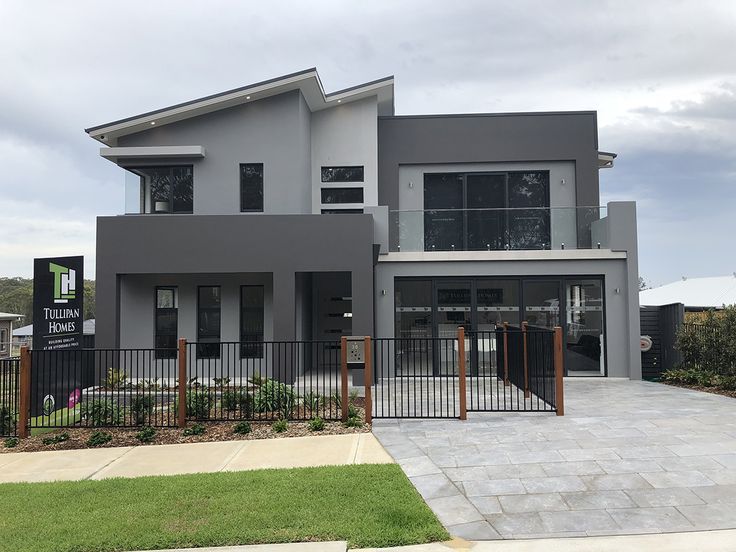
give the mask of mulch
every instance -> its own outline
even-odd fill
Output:
[[[691,385],[679,383],[674,383],[663,381],[659,382],[667,385],[693,390],[730,397],[732,398],[736,398],[736,390],[727,390],[716,387],[707,387],[695,385]]]
[[[289,421],[287,431],[280,433],[274,432],[272,428],[273,422],[249,422],[253,431],[247,434],[236,434],[233,430],[237,422],[201,422],[205,427],[205,432],[200,435],[185,436],[180,428],[157,428],[153,440],[149,443],[142,443],[135,436],[143,428],[71,428],[50,432],[20,440],[16,447],[9,448],[0,441],[0,453],[28,452],[58,450],[69,450],[89,448],[87,441],[93,433],[100,431],[112,435],[112,440],[106,444],[95,448],[100,448],[205,442],[264,439],[287,438],[311,435],[333,435],[363,433],[372,431],[370,425],[365,424],[360,428],[346,427],[340,422],[325,421],[324,431],[310,431],[307,422]],[[69,434],[69,440],[51,445],[43,445],[43,439],[63,433]],[[189,427],[199,422],[187,422]]]

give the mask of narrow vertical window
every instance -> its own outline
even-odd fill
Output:
[[[177,287],[157,287],[155,294],[155,355],[157,359],[167,359],[176,358],[177,354],[178,310]]]
[[[241,287],[240,344],[240,351],[241,358],[261,358],[263,354],[264,324],[264,286],[258,286],[248,285]]]
[[[240,164],[241,207],[241,212],[263,212],[264,206],[263,175],[263,163],[248,163],[246,164]]]
[[[197,339],[198,343],[197,352],[198,357],[203,358],[220,358],[221,304],[221,293],[220,286],[200,286],[198,289],[198,328]]]

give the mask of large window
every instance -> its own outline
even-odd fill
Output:
[[[198,331],[197,335],[198,339],[197,355],[201,358],[220,358],[221,306],[221,290],[219,286],[200,286],[198,289]]]
[[[155,354],[157,359],[167,359],[176,358],[177,354],[178,312],[178,300],[176,287],[157,287],[155,291]]]
[[[549,171],[523,171],[519,172],[485,173],[450,173],[426,174],[424,178],[424,220],[425,250],[497,250],[506,248],[513,249],[550,249]]]
[[[241,287],[240,334],[240,354],[241,358],[261,358],[263,354],[264,324],[264,286],[245,285]]]
[[[333,166],[331,167],[321,167],[321,182],[364,182],[364,166]]]
[[[240,165],[241,208],[241,212],[263,212],[264,208],[263,167],[263,163],[245,163]]]
[[[140,176],[141,188],[142,207],[141,212],[161,214],[172,213],[193,213],[193,166],[164,166],[162,167],[140,167],[127,169]]]

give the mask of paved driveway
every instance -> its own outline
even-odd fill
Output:
[[[565,380],[566,415],[469,413],[468,420],[375,420],[373,431],[452,534],[470,539],[632,534],[736,528],[736,399],[670,387],[657,383],[612,379],[569,378]]]

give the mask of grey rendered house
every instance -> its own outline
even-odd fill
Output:
[[[599,170],[612,167],[615,155],[599,151],[595,111],[574,112],[407,116],[395,115],[393,76],[326,94],[315,68],[90,128],[85,132],[103,144],[100,154],[125,170],[125,215],[97,218],[97,347],[174,348],[177,336],[213,345],[209,354],[217,356],[216,343],[267,340],[330,340],[346,334],[382,337],[451,336],[460,324],[471,330],[486,330],[502,322],[564,328],[567,374],[640,378],[636,210],[633,201],[599,205]]]

